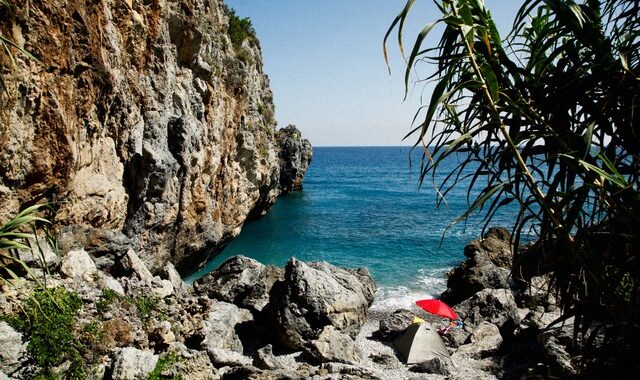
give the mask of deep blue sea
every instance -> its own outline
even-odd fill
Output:
[[[446,203],[436,208],[437,196],[430,178],[419,188],[420,151],[416,150],[411,153],[409,147],[315,147],[311,167],[305,177],[303,191],[279,198],[269,214],[258,220],[245,225],[240,235],[227,246],[224,251],[204,268],[187,279],[192,281],[215,268],[228,257],[241,254],[267,264],[284,265],[292,255],[304,261],[323,260],[339,266],[354,267],[364,266],[369,268],[379,287],[374,306],[384,308],[407,307],[416,299],[437,295],[445,289],[447,271],[464,259],[463,248],[469,241],[480,236],[482,225],[478,216],[465,223],[456,224],[443,236],[446,227],[467,208],[466,186],[447,194]],[[513,223],[513,213],[504,212],[495,216],[492,224],[510,227]],[[455,158],[445,163],[440,172],[444,176],[459,163]]]

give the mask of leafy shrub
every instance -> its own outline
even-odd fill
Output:
[[[67,361],[71,362],[67,377],[72,379],[84,377],[85,370],[81,354],[84,346],[74,337],[74,331],[76,327],[76,314],[82,305],[82,301],[76,293],[67,290],[61,287],[50,289],[39,289],[35,291],[26,303],[23,312],[19,317],[8,321],[15,328],[23,333],[29,340],[27,348],[29,354],[43,370],[40,376],[49,377],[52,368]]]
[[[105,312],[109,310],[111,306],[115,301],[120,300],[121,296],[115,291],[108,288],[103,289],[98,301],[96,304],[97,311]]]
[[[251,20],[247,17],[248,18],[241,18],[236,15],[235,10],[227,7],[226,9],[229,17],[229,25],[227,31],[228,35],[231,40],[233,46],[236,51],[241,47],[242,43],[245,39],[249,38],[253,41],[255,41],[255,31],[252,24]]]

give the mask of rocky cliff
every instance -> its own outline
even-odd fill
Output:
[[[80,1],[44,0],[17,5],[14,11],[0,14],[0,32],[37,57],[38,62],[14,51],[17,62],[12,66],[6,54],[0,58],[8,87],[0,103],[0,220],[5,220],[27,204],[46,201],[54,205],[53,223],[58,227],[79,227],[84,235],[114,233],[120,241],[126,238],[153,272],[170,260],[182,271],[199,264],[239,232],[248,215],[262,215],[280,193],[281,150],[276,139],[272,93],[262,67],[260,46],[253,35],[233,43],[228,34],[229,17],[220,0],[128,0]]]

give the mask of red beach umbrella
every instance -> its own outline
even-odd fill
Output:
[[[423,309],[428,312],[436,315],[454,320],[456,320],[459,318],[453,309],[443,302],[439,300],[434,299],[416,300],[416,304]]]

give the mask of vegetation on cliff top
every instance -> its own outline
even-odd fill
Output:
[[[244,18],[237,16],[234,9],[230,8],[225,5],[224,7],[229,18],[229,23],[227,31],[229,37],[235,50],[238,51],[241,47],[243,41],[248,38],[252,41],[257,41],[256,34],[251,21],[248,17]]]
[[[435,2],[441,13],[440,19],[425,26],[419,34],[407,59],[405,86],[409,88],[410,74],[416,66],[433,68],[432,74],[418,79],[433,86],[431,100],[415,114],[416,127],[410,134],[424,150],[421,182],[431,177],[442,201],[449,191],[468,179],[469,209],[456,221],[465,219],[474,211],[483,211],[487,225],[498,208],[517,205],[519,212],[514,230],[516,248],[524,234],[538,235],[538,245],[517,261],[513,276],[525,278],[543,273],[551,273],[561,300],[565,318],[575,316],[576,336],[587,336],[594,321],[605,322],[609,336],[640,336],[640,238],[637,226],[640,222],[640,79],[640,3],[630,0],[582,1],[526,0],[517,14],[509,38],[502,40],[488,9],[478,0],[444,0]],[[385,35],[385,42],[396,29],[401,51],[403,25],[415,1],[409,0]],[[462,158],[458,167],[435,185],[435,176],[443,160],[455,154]],[[444,28],[438,45],[425,47],[427,34],[436,27]]]

